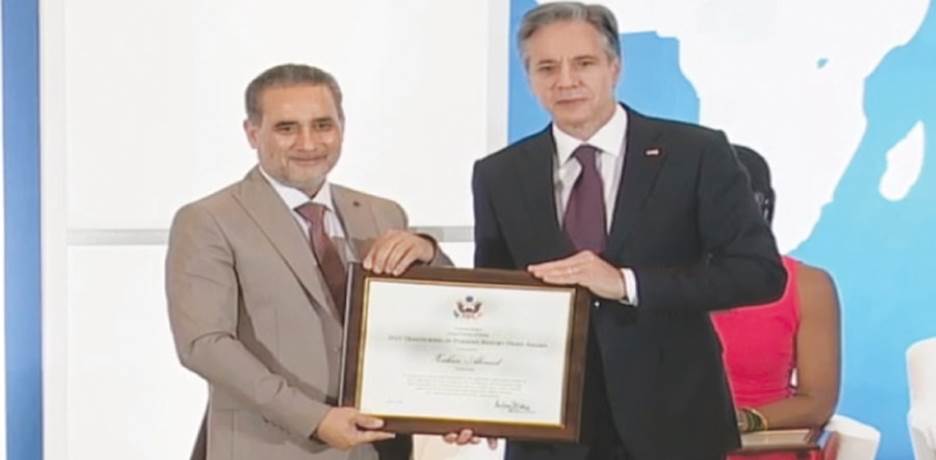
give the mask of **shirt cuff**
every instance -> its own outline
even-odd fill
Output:
[[[623,304],[635,307],[638,306],[638,294],[636,277],[633,270],[629,268],[620,268],[624,281],[627,294],[620,300]]]

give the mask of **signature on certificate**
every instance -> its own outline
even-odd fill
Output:
[[[509,401],[495,400],[495,408],[504,410],[509,413],[531,413],[532,411],[529,405],[525,403],[518,401]]]

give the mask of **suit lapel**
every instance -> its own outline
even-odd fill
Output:
[[[240,190],[235,196],[259,228],[263,232],[279,254],[286,262],[309,295],[333,315],[334,309],[327,288],[320,276],[317,263],[306,240],[302,234],[302,230],[290,211],[256,167],[250,171],[241,184]]]
[[[625,240],[639,222],[639,215],[653,187],[663,163],[669,156],[659,143],[662,132],[647,118],[625,107],[628,113],[628,122],[623,172],[616,199],[606,254],[613,255],[619,252]]]
[[[345,188],[338,185],[331,186],[332,199],[343,227],[347,240],[356,261],[361,261],[366,255],[374,241],[375,236],[379,233],[371,207],[355,197]]]
[[[554,159],[556,155],[556,149],[550,126],[525,145],[525,149],[513,156],[516,169],[514,176],[520,183],[524,208],[523,213],[529,216],[528,228],[533,229],[530,247],[537,248],[537,254],[533,254],[534,262],[550,260],[566,257],[573,253],[573,247],[559,226],[555,196],[554,173]]]

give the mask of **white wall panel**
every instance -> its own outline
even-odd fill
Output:
[[[45,457],[52,460],[185,458],[190,448],[206,399],[204,383],[177,363],[166,316],[162,286],[164,245],[133,240],[143,234],[163,234],[176,208],[242,177],[256,161],[242,134],[244,86],[261,70],[284,61],[319,65],[335,74],[344,89],[347,120],[344,154],[332,176],[336,181],[401,201],[415,226],[463,226],[471,224],[470,163],[506,142],[507,3],[500,0],[435,2],[427,0],[331,2],[327,1],[170,0],[149,2],[42,0],[43,277],[44,309]],[[473,243],[449,242],[442,244],[458,266],[471,266]],[[84,241],[86,234],[119,236]]]
[[[66,415],[68,388],[67,359],[68,353],[67,240],[68,236],[67,221],[68,195],[66,186],[67,170],[67,150],[65,98],[66,88],[64,0],[40,0],[40,108],[42,256],[42,294],[43,392],[43,456],[45,460],[67,460],[67,436],[68,428]]]
[[[67,458],[71,460],[127,459],[154,460],[187,458],[207,401],[206,386],[200,378],[181,367],[175,355],[167,317],[163,289],[163,266],[165,247],[98,246],[70,248],[68,256],[68,375],[69,379],[66,416],[68,421]]]
[[[455,266],[461,268],[470,268],[474,266],[473,261],[474,243],[470,242],[464,243],[460,242],[456,243],[447,243],[443,242],[439,244],[441,248],[449,257]]]
[[[491,27],[503,27],[505,45],[507,24],[489,21],[489,2],[470,0],[438,2],[429,0],[332,2],[328,1],[169,0],[158,2],[128,2],[117,0],[65,2],[66,118],[68,181],[68,224],[70,228],[165,228],[178,206],[240,178],[256,160],[242,135],[243,91],[249,80],[268,66],[289,61],[316,64],[334,73],[344,88],[347,123],[345,153],[332,177],[339,181],[400,200],[416,225],[465,225],[471,222],[469,182],[472,161],[505,139],[505,129],[488,125],[489,97],[501,99],[506,89],[489,89],[492,72],[506,75],[506,53],[492,67],[488,58]],[[496,100],[498,114],[504,119],[506,100]]]

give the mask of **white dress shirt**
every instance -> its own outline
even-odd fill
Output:
[[[612,118],[589,139],[580,140],[562,131],[556,124],[552,124],[552,132],[556,145],[557,157],[554,162],[554,188],[556,197],[557,216],[561,226],[572,189],[582,170],[580,163],[572,155],[574,150],[584,143],[597,148],[596,165],[602,179],[606,217],[606,232],[610,233],[615,205],[623,168],[626,146],[625,141],[628,121],[626,111],[618,104]],[[638,297],[636,277],[630,268],[621,268],[627,292],[625,303],[636,306]]]
[[[355,261],[356,257],[346,239],[344,230],[333,203],[330,184],[326,179],[318,192],[311,199],[312,203],[320,204],[326,208],[324,219],[325,232],[336,245],[344,261]],[[310,201],[305,192],[281,183],[271,176],[260,166],[260,171],[289,209],[292,215],[302,229],[304,237],[309,241],[309,224],[304,217],[296,211],[298,207]]]

